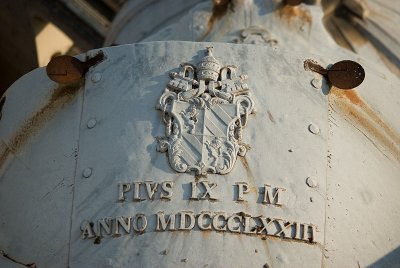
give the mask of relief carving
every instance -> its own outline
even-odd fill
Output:
[[[161,152],[167,152],[171,167],[178,172],[194,172],[198,174],[205,174],[209,173],[226,174],[232,170],[238,156],[244,156],[248,148],[242,141],[242,132],[247,123],[248,116],[254,111],[254,103],[249,94],[249,87],[245,82],[247,75],[236,76],[236,66],[228,65],[221,68],[220,62],[212,56],[212,48],[208,48],[206,56],[198,63],[196,67],[188,63],[182,63],[179,73],[173,72],[169,75],[171,79],[159,100],[157,108],[162,111],[162,117],[166,128],[164,137],[157,137],[158,145],[157,150]]]

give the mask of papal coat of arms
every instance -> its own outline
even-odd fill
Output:
[[[162,117],[166,127],[165,137],[157,137],[158,145],[157,150],[161,152],[168,152],[169,164],[178,172],[194,172],[198,174],[216,173],[221,174],[228,174],[232,169],[238,156],[244,156],[248,148],[242,141],[242,132],[247,123],[248,117],[254,110],[253,100],[249,96],[249,88],[245,82],[247,75],[236,76],[236,66],[228,65],[222,68],[217,59],[213,57],[211,46],[207,51],[207,55],[200,61],[196,67],[187,63],[183,63],[179,73],[174,72],[170,73],[170,80],[164,92],[160,98],[157,108],[162,111]]]

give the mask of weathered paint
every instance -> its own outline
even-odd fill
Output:
[[[43,126],[45,124],[54,117],[55,114],[67,104],[71,101],[78,91],[83,88],[83,83],[76,83],[78,84],[66,85],[61,85],[54,89],[49,98],[45,106],[41,107],[38,111],[34,112],[32,116],[26,120],[26,121],[14,135],[6,142],[2,141],[1,145],[0,160],[0,169],[4,163],[9,155],[11,153],[15,154],[24,147],[28,139],[37,134],[38,132]]]
[[[393,128],[383,121],[379,115],[357,94],[357,90],[343,90],[332,87],[330,91],[329,98],[330,105],[332,105],[333,110],[338,112],[344,116],[352,125],[366,136],[382,153],[388,157],[385,152],[380,149],[382,145],[387,151],[391,153],[394,158],[400,161],[400,134],[396,132]]]
[[[278,8],[276,12],[282,20],[284,22],[286,22],[290,24],[294,19],[296,23],[299,20],[305,23],[306,23],[310,28],[312,23],[313,19],[311,14],[309,10],[303,6],[296,6],[284,5],[282,4],[280,8]]]
[[[203,35],[198,41],[202,41],[212,30],[216,21],[223,17],[228,11],[229,10],[234,11],[234,8],[232,0],[214,0],[213,2],[213,6],[211,15],[208,21],[206,30]]]

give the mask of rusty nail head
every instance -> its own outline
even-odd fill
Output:
[[[102,50],[93,57],[89,59],[85,62],[83,62],[78,59],[68,55],[64,55],[53,58],[46,67],[46,71],[49,78],[57,83],[68,84],[77,82],[84,77],[89,68],[94,65],[100,62],[104,59],[104,55]]]
[[[328,71],[328,79],[331,83],[333,85],[338,88],[343,89],[351,89],[356,87],[360,85],[363,81],[365,77],[365,72],[362,66],[356,62],[349,60],[344,60],[339,62],[338,62],[331,66],[331,67]]]
[[[52,59],[46,67],[46,71],[49,78],[54,81],[60,83],[67,84],[79,81],[83,77],[84,71],[84,67],[81,61],[71,56],[67,55],[62,55],[64,56],[59,56]]]
[[[358,63],[350,60],[346,60],[340,61],[332,65],[328,70],[324,68],[316,62],[308,59],[304,61],[304,66],[305,70],[310,70],[318,73],[326,77],[331,84],[336,87],[342,89],[352,89],[360,85],[363,81],[365,77],[365,72],[362,66]]]

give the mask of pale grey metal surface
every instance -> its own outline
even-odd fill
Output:
[[[231,173],[223,176],[210,174],[205,178],[175,172],[169,165],[166,155],[156,151],[156,137],[163,135],[165,127],[155,107],[169,80],[168,73],[177,70],[181,62],[197,63],[210,43],[170,42],[155,42],[102,49],[107,59],[87,72],[84,91],[78,86],[55,92],[56,85],[47,78],[43,69],[36,70],[20,80],[8,91],[1,124],[2,153],[1,186],[1,249],[20,262],[55,267],[97,267],[205,266],[262,266],[267,263],[270,267],[339,267],[355,265],[377,267],[397,264],[396,253],[400,239],[395,227],[400,218],[398,209],[399,141],[400,126],[397,117],[399,109],[398,79],[389,73],[382,74],[374,64],[359,59],[366,72],[366,80],[355,90],[345,91],[329,88],[321,75],[303,70],[303,61],[310,57],[325,66],[342,58],[356,59],[338,48],[334,56],[301,55],[266,46],[219,44],[214,43],[214,54],[223,64],[232,63],[238,65],[240,73],[247,74],[251,97],[255,100],[256,114],[251,116],[243,137],[251,148],[244,159],[239,158]],[[191,211],[197,215],[204,211],[275,218],[316,225],[314,243],[288,238],[228,232],[202,231],[197,223],[192,231],[156,231],[156,212],[167,214]],[[81,239],[81,224],[93,220],[95,232],[98,219],[142,214],[147,217],[147,229],[142,235],[135,231],[118,237],[106,235],[100,239]],[[149,201],[143,184],[139,194],[147,200],[133,203],[133,189],[125,194],[128,199],[119,202],[118,183],[173,181],[173,196],[160,201],[161,187]],[[191,200],[191,182],[217,183],[213,191],[219,200]],[[281,206],[262,204],[263,194],[259,192],[265,184],[285,188],[280,194]],[[246,201],[237,201],[237,189],[235,184],[247,181],[251,190],[242,196]],[[32,133],[24,143],[15,143],[15,136]],[[48,107],[42,116],[36,117],[44,107]],[[73,94],[59,95],[54,93],[68,92]],[[35,98],[25,98],[35,92]],[[9,147],[13,153],[5,153]],[[79,161],[75,167],[75,155]]]
[[[254,265],[319,267],[322,261],[325,215],[325,195],[327,138],[328,132],[327,99],[322,90],[313,89],[308,78],[304,73],[302,58],[290,53],[279,53],[270,48],[241,45],[214,44],[214,55],[223,63],[236,63],[241,72],[249,75],[250,94],[255,99],[257,112],[249,121],[243,136],[251,147],[244,160],[239,158],[232,172],[224,176],[211,174],[201,180],[208,180],[217,184],[218,201],[202,200],[198,201],[190,200],[190,183],[197,180],[194,175],[177,173],[169,166],[166,156],[156,151],[156,137],[164,134],[164,126],[155,105],[169,80],[168,73],[176,70],[181,62],[196,63],[203,54],[207,43],[157,42],[116,47],[103,50],[108,58],[94,69],[103,77],[97,84],[86,82],[80,141],[80,148],[75,191],[70,263],[72,267],[86,266],[99,266],[110,261],[115,267],[163,265],[168,267],[186,265],[192,267],[205,266],[245,266],[250,262]],[[261,236],[200,231],[197,227],[191,231],[155,232],[155,213],[163,211],[167,214],[183,211],[192,211],[197,214],[203,211],[234,213],[243,212],[255,216],[262,215],[317,225],[315,244],[270,238],[263,240]],[[95,221],[103,217],[131,216],[143,212],[148,218],[148,230],[142,235],[124,235],[118,238],[105,237],[99,244],[93,244],[93,240],[80,240],[80,227],[83,220]],[[132,192],[128,193],[129,198],[124,203],[118,202],[117,183],[148,181],[174,181],[173,196],[170,201],[161,201],[158,197],[153,201],[132,202]],[[257,191],[265,184],[285,188],[282,194],[282,207],[262,204]],[[252,191],[246,195],[246,203],[235,202],[234,186],[236,182],[248,182]],[[319,187],[311,188],[305,184],[308,176],[316,177]],[[319,126],[320,132],[316,135],[309,132],[308,127],[311,122]],[[93,170],[90,177],[84,178],[80,175],[87,167]],[[85,124],[95,117],[98,123],[89,130]]]
[[[0,125],[1,150],[0,167],[0,249],[14,259],[24,263],[35,263],[40,267],[56,264],[62,267],[67,267],[68,259],[72,204],[76,157],[78,153],[79,125],[81,113],[83,88],[79,85],[62,89],[47,77],[45,70],[41,68],[35,70],[18,80],[7,92]]]
[[[393,250],[398,252],[400,244],[397,227],[400,214],[400,197],[398,193],[400,186],[400,126],[399,115],[400,93],[395,79],[388,77],[366,67],[366,81],[356,90],[343,95],[337,91],[331,92],[329,97],[330,101],[329,115],[330,127],[328,156],[329,160],[328,167],[326,239],[326,265],[334,267],[353,266],[368,267],[399,267],[400,261],[400,254],[389,255]]]
[[[35,263],[40,267],[145,267],[161,266],[194,267],[246,266],[293,267],[395,267],[399,264],[400,236],[397,231],[400,214],[399,178],[400,170],[400,103],[399,80],[380,65],[378,61],[368,61],[337,47],[321,23],[323,15],[319,7],[302,5],[294,9],[284,9],[274,14],[277,3],[256,1],[236,1],[236,14],[230,13],[214,24],[210,32],[204,37],[212,3],[203,3],[179,19],[180,23],[165,25],[167,30],[148,36],[146,40],[177,39],[235,42],[240,44],[176,42],[153,42],[102,49],[107,59],[87,72],[84,86],[77,85],[58,90],[41,69],[27,75],[9,89],[0,124],[1,149],[0,210],[0,249],[21,263]],[[251,98],[255,100],[256,114],[250,116],[242,138],[250,147],[245,157],[239,157],[230,174],[199,176],[177,173],[170,167],[167,156],[156,151],[156,137],[165,135],[165,126],[156,105],[168,82],[170,71],[179,71],[179,63],[186,62],[196,65],[209,45],[214,46],[214,55],[221,63],[239,65],[238,74],[247,74]],[[315,225],[314,243],[296,238],[295,229],[284,239],[273,235],[248,235],[243,225],[238,234],[231,230],[217,232],[218,224],[212,226],[212,231],[200,230],[199,214],[206,211],[243,217],[262,216]],[[303,61],[312,58],[324,67],[344,59],[355,60],[365,68],[366,80],[354,90],[345,91],[330,87],[321,75],[303,69]],[[192,230],[157,231],[156,216],[158,212],[170,213],[194,212],[196,223]],[[101,238],[82,239],[81,226],[97,234],[99,219],[132,216],[132,227],[128,235],[120,225],[121,235],[106,235],[104,227]],[[285,189],[279,193],[279,206],[262,203],[266,198],[262,193],[264,184]],[[200,198],[204,193],[204,184],[213,189],[210,199],[193,200],[191,184],[200,183],[198,191]],[[143,220],[142,214],[148,218],[145,233],[135,231],[137,215]],[[153,200],[149,198],[144,183],[160,182]],[[139,194],[143,201],[134,201],[137,183],[142,182]],[[10,261],[0,256],[0,266]],[[181,219],[177,216],[175,229],[179,229]],[[136,1],[135,11],[145,7]],[[176,10],[168,10],[167,14],[176,14],[181,6]],[[173,195],[167,196],[168,187],[172,187]],[[264,44],[264,46],[246,45],[242,43]],[[97,51],[89,51],[88,56],[94,56]],[[243,194],[238,193],[238,185],[243,188]],[[90,221],[95,225],[84,225]]]

